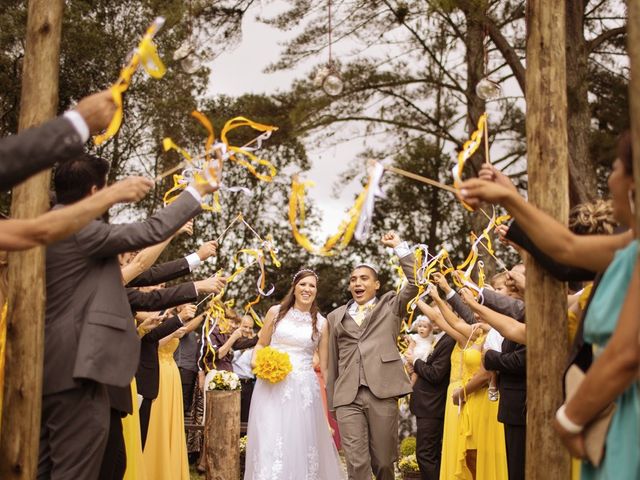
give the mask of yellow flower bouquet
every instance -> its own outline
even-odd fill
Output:
[[[256,352],[256,365],[253,372],[257,377],[272,383],[277,383],[283,380],[292,370],[292,365],[288,354],[268,346]]]

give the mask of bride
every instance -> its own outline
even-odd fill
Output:
[[[251,402],[248,426],[248,439],[244,480],[337,480],[345,477],[329,428],[322,401],[319,384],[312,365],[314,352],[318,348],[321,362],[326,362],[328,351],[328,328],[326,319],[319,314],[316,301],[317,287],[317,275],[311,270],[303,269],[294,275],[291,287],[281,304],[270,308],[265,318],[258,343],[254,350],[253,363],[259,350],[269,345],[280,351],[288,353],[293,369],[283,381],[274,384],[257,378]]]

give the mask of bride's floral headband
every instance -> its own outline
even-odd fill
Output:
[[[297,278],[302,274],[307,272],[312,274],[315,276],[316,280],[318,280],[318,276],[313,270],[309,269],[302,269],[297,272],[296,272],[292,278],[292,283],[295,283]]]

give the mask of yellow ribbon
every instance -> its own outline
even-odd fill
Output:
[[[227,149],[230,153],[229,159],[244,167],[257,178],[266,182],[271,182],[277,173],[277,169],[267,160],[258,157],[250,151],[250,147],[238,147],[230,145],[227,136],[229,132],[240,127],[247,126],[255,130],[262,132],[272,132],[277,130],[277,127],[258,123],[241,116],[228,120],[222,130],[220,136],[221,140],[227,147]],[[265,168],[269,173],[259,173],[253,163]],[[249,161],[243,160],[243,156],[248,158]],[[257,142],[261,142],[260,136]]]
[[[300,232],[299,228],[303,228],[306,214],[305,207],[305,190],[307,186],[313,186],[314,182],[299,182],[296,175],[292,180],[292,189],[289,201],[289,219],[294,237],[299,244],[308,251],[313,254],[324,256],[333,256],[343,249],[350,243],[359,220],[360,214],[369,189],[369,184],[366,185],[347,214],[347,219],[343,220],[335,234],[328,238],[323,246],[319,247],[313,245],[306,235]]]
[[[100,145],[110,139],[118,132],[123,120],[123,94],[130,86],[131,80],[137,69],[140,64],[151,77],[158,79],[164,76],[166,69],[157,52],[157,48],[153,41],[154,37],[164,23],[164,18],[158,16],[147,29],[137,48],[135,49],[129,62],[121,71],[118,80],[110,89],[117,108],[115,113],[106,131],[102,134],[94,137],[94,145]]]
[[[484,131],[486,127],[487,116],[486,112],[479,117],[476,131],[474,131],[469,140],[464,143],[462,150],[458,154],[456,167],[455,165],[452,170],[454,187],[459,189],[462,181],[462,174],[466,163],[471,156],[475,153],[482,143],[484,138]],[[474,211],[466,202],[461,201],[464,207],[470,211]]]

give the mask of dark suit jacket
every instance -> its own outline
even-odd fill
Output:
[[[189,274],[190,270],[188,262],[185,257],[153,266],[135,278],[127,284],[127,287],[134,287],[151,286],[170,281],[183,276]]]
[[[173,316],[163,322],[158,326],[142,337],[141,341],[140,358],[139,365],[135,376],[138,393],[145,398],[154,399],[158,396],[159,380],[159,368],[158,351],[159,341],[163,338],[173,333],[183,325],[178,316]]]
[[[0,191],[6,191],[37,173],[53,166],[56,162],[67,160],[79,155],[83,152],[83,141],[69,120],[61,116],[45,123],[40,126],[28,129],[16,135],[6,137],[0,140]]]
[[[498,412],[498,420],[504,424],[521,425],[526,425],[526,347],[505,338],[502,344],[502,353],[494,350],[488,350],[485,354],[484,365],[487,370],[494,370],[499,372],[499,382],[500,400]]]
[[[476,323],[475,318],[473,312],[456,291],[447,301],[451,306],[454,312],[468,324],[472,324]]]
[[[451,362],[450,357],[456,341],[445,334],[437,343],[433,351],[425,362],[418,358],[414,364],[414,370],[418,377],[413,389],[410,399],[410,410],[416,417],[444,419],[447,393],[450,377]]]
[[[257,335],[252,338],[239,337],[233,345],[231,349],[226,356],[221,358],[217,356],[218,349],[224,345],[230,337],[230,333],[222,333],[217,325],[209,334],[209,340],[216,354],[216,358],[213,359],[210,352],[205,348],[198,360],[198,368],[205,371],[212,367],[217,370],[233,371],[232,364],[234,350],[241,350],[254,347],[258,341]]]
[[[100,221],[94,221],[72,236],[48,246],[46,258],[47,302],[46,307],[43,394],[52,394],[76,387],[79,379],[89,379],[103,384],[127,387],[137,370],[140,345],[124,287],[117,254],[157,244],[173,234],[187,221],[201,210],[200,204],[187,192],[177,200],[144,222],[119,225],[110,225]]]
[[[482,289],[483,304],[489,308],[497,312],[513,318],[520,322],[524,322],[525,314],[525,305],[524,301],[507,296],[508,295],[501,294],[489,289]]]
[[[193,282],[188,282],[170,287],[158,289],[147,292],[143,292],[135,288],[126,288],[127,295],[132,311],[155,311],[193,302],[197,299],[197,294],[195,286]]]

